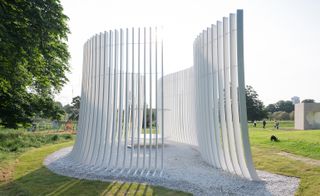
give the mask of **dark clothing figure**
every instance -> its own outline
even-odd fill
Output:
[[[266,125],[266,121],[264,120],[263,120],[263,127],[264,129]]]
[[[256,127],[256,121],[253,122],[253,127]]]
[[[279,122],[277,121],[275,121],[275,127],[278,131],[279,127]]]

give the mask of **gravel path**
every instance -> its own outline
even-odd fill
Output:
[[[164,165],[165,169],[161,178],[159,175],[151,176],[139,175],[139,171],[136,175],[124,175],[128,172],[122,172],[121,175],[119,170],[107,170],[103,168],[95,168],[95,171],[90,167],[74,163],[69,159],[68,155],[72,148],[71,146],[60,150],[50,155],[44,160],[44,164],[52,171],[58,174],[82,179],[86,179],[108,181],[114,180],[136,182],[162,186],[169,188],[192,193],[195,195],[278,195],[293,195],[298,187],[300,179],[296,178],[273,174],[263,171],[257,171],[261,181],[257,182],[247,180],[212,167],[202,160],[198,151],[191,146],[179,143],[169,142],[165,147]]]

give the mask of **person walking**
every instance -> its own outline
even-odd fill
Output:
[[[264,121],[263,119],[263,127],[265,130],[266,123],[265,119]]]
[[[277,121],[275,121],[275,127],[278,131],[279,127],[279,122]]]

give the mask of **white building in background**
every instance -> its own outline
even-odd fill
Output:
[[[304,130],[316,129],[320,129],[320,103],[301,103],[295,105],[295,118],[294,116],[295,122],[295,129]]]
[[[293,96],[291,99],[291,100],[293,104],[297,104],[300,103],[300,97],[297,96]]]
[[[165,169],[163,161],[163,157],[166,152],[165,144],[167,140],[179,142],[195,146],[201,154],[203,159],[212,166],[249,179],[258,180],[252,161],[248,133],[245,96],[243,47],[243,11],[238,9],[237,14],[231,14],[202,31],[195,40],[193,45],[194,57],[194,67],[171,74],[163,77],[163,41],[159,39],[159,30],[155,28],[138,28],[114,30],[98,34],[87,41],[84,47],[83,74],[79,128],[75,145],[68,159],[78,166],[98,168],[102,169],[106,172],[117,171],[121,175],[161,175]]]

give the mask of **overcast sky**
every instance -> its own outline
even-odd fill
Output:
[[[244,38],[245,72],[246,84],[252,86],[258,93],[260,98],[266,105],[282,100],[290,100],[292,96],[298,96],[301,100],[310,98],[320,102],[320,1],[314,0],[275,0],[255,1],[233,0],[235,1],[221,0],[161,0],[157,1],[149,0],[81,0],[74,1],[68,0],[61,1],[65,14],[70,18],[69,27],[71,31],[68,42],[71,55],[70,64],[72,73],[67,75],[70,81],[55,99],[65,104],[70,103],[74,96],[80,95],[81,87],[81,80],[83,45],[87,39],[95,34],[106,30],[130,27],[163,26],[165,33],[165,63],[164,68],[166,73],[171,73],[192,66],[192,48],[193,40],[201,31],[230,13],[235,13],[237,9],[244,9]]]

